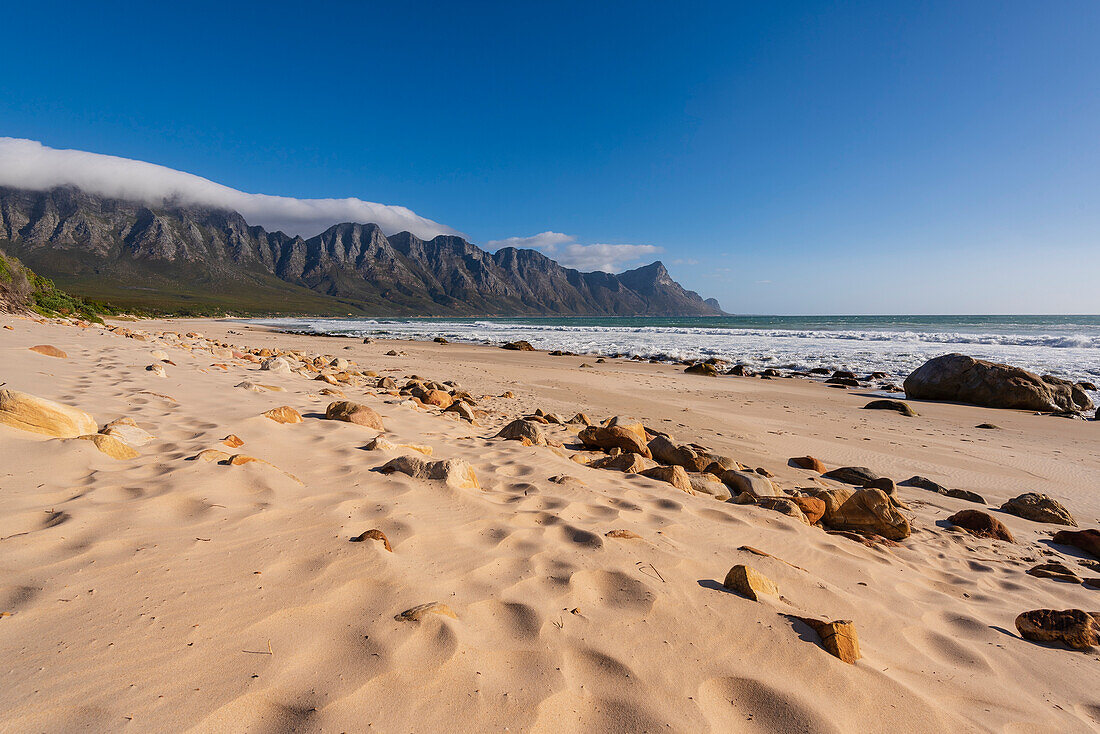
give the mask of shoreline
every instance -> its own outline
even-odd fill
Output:
[[[145,730],[216,729],[386,730],[512,730],[817,731],[879,730],[884,700],[911,731],[1090,731],[1100,724],[1092,688],[1097,656],[1020,639],[1012,622],[1025,609],[1096,608],[1096,590],[1026,574],[1037,563],[1058,559],[1088,577],[1087,557],[1050,542],[1054,525],[1031,522],[996,509],[1017,494],[1042,491],[1065,505],[1083,529],[1100,522],[1100,466],[1093,423],[947,403],[909,401],[918,417],[862,409],[876,394],[864,388],[834,389],[813,380],[703,377],[666,364],[518,351],[464,344],[303,336],[241,321],[207,319],[112,321],[119,333],[0,315],[4,386],[87,410],[100,425],[126,416],[154,437],[131,459],[115,460],[85,441],[53,439],[0,426],[7,478],[0,499],[0,547],[4,548],[0,652],[13,663],[0,677],[0,729],[116,728],[130,720]],[[900,483],[896,493],[913,534],[895,543],[864,543],[769,509],[687,493],[662,480],[579,464],[601,454],[577,448],[578,426],[541,424],[551,446],[494,438],[509,421],[535,413],[636,418],[652,432],[732,458],[787,492],[841,486],[788,460],[810,454],[831,467],[862,466],[899,481],[917,475],[983,496],[982,505]],[[413,376],[472,398],[476,424],[359,378],[337,383],[259,367],[264,358],[247,350],[325,355],[403,384]],[[834,658],[791,616],[854,620],[863,657],[853,665]],[[478,488],[376,470],[403,454],[469,464]],[[370,448],[378,430],[324,419],[328,390],[378,411],[390,449]],[[1012,531],[1015,543],[976,538],[946,520],[963,509],[987,510]],[[775,582],[779,592],[753,601],[721,587],[732,565],[744,563]],[[236,466],[193,459],[210,448],[260,459]],[[432,601],[451,611],[408,622],[394,617]],[[261,414],[284,404],[302,414],[301,423],[278,424]],[[391,544],[347,541],[378,528]],[[63,360],[29,351],[42,343],[64,350]],[[239,449],[222,443],[230,433],[245,441]],[[145,368],[160,361],[165,377]]]

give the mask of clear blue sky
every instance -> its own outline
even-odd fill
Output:
[[[403,206],[469,234],[478,244],[550,231],[571,235],[576,243],[653,245],[678,280],[738,313],[1100,312],[1100,2],[877,2],[565,3],[21,3],[5,8],[0,60],[0,135],[155,162],[250,192],[306,197],[355,197]]]

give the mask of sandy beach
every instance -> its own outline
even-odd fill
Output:
[[[919,416],[864,409],[870,393],[802,380],[697,376],[678,366],[453,344],[298,336],[228,319],[108,322],[128,333],[0,314],[0,386],[86,411],[99,429],[123,417],[150,437],[127,441],[137,456],[117,460],[88,440],[60,439],[0,424],[0,731],[753,732],[1086,732],[1100,730],[1100,648],[1079,651],[1023,639],[1013,624],[1018,614],[1035,608],[1100,610],[1100,588],[1026,574],[1035,565],[1059,560],[1083,578],[1100,578],[1100,566],[1088,554],[1050,540],[1062,526],[1025,520],[997,509],[1013,496],[1039,491],[1062,503],[1083,530],[1100,523],[1100,422],[910,400]],[[788,461],[812,455],[829,467],[861,466],[899,482],[915,475],[981,495],[981,504],[899,484],[896,499],[913,532],[898,542],[862,542],[767,508],[724,501],[634,473],[592,468],[576,461],[578,425],[539,424],[550,446],[496,438],[502,426],[539,410],[569,418],[580,412],[599,422],[617,415],[769,473],[778,491],[842,486]],[[413,375],[471,395],[474,422],[376,386],[370,372],[404,386]],[[342,358],[353,378],[331,384],[289,371],[261,370],[262,348]],[[405,454],[425,461],[460,460],[471,467],[478,484],[372,471]],[[852,621],[863,657],[851,664],[828,654],[820,637],[796,617]],[[946,520],[968,508],[988,511],[1008,529],[1016,542],[974,537]],[[751,600],[722,586],[728,570],[740,563],[769,578],[779,591]],[[327,405],[346,398],[376,410],[385,430],[324,418]],[[281,424],[262,414],[285,405],[302,421]],[[429,602],[440,605],[413,620],[395,617]],[[368,530],[381,530],[391,550],[379,540],[348,541]],[[52,345],[66,357],[35,353],[36,345]]]

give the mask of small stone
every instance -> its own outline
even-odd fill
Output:
[[[501,348],[506,350],[521,351],[535,351],[534,347],[528,342],[524,340],[516,340],[518,341],[509,342],[502,345]]]
[[[945,495],[949,497],[979,504],[986,504],[984,497],[972,491],[957,489],[951,489],[946,491]]]
[[[948,522],[967,531],[974,536],[999,540],[1014,543],[1014,538],[1008,529],[997,519],[985,512],[978,510],[963,510],[947,518]]]
[[[849,620],[827,621],[804,617],[795,617],[815,630],[821,640],[823,648],[831,654],[846,663],[853,664],[862,657],[855,628],[853,622]]]
[[[640,473],[655,467],[655,462],[635,453],[620,452],[619,454],[600,458],[587,464],[592,468],[619,471],[629,473]]]
[[[166,372],[165,367],[161,364],[150,364],[144,369],[151,372],[155,375],[159,377],[166,377]]]
[[[222,439],[223,444],[231,448],[238,448],[246,443],[240,438],[234,434],[231,434]]]
[[[46,356],[64,359],[68,358],[67,353],[60,349],[51,345],[38,345],[29,347],[30,351]]]
[[[1085,611],[1078,609],[1061,610],[1039,609],[1022,613],[1015,619],[1015,625],[1021,636],[1032,641],[1045,642],[1060,642],[1073,649],[1085,650],[1096,644],[1100,644],[1100,637],[1098,623],[1094,616]]]
[[[207,462],[213,462],[220,463],[229,461],[230,455],[226,452],[215,449],[205,449],[189,459],[193,461],[201,460]]]
[[[420,605],[402,612],[394,617],[395,621],[419,621],[428,614],[435,614],[442,615],[457,619],[457,615],[445,604],[438,602],[431,602],[429,603]]]
[[[379,540],[382,542],[383,546],[386,551],[392,552],[392,548],[385,534],[380,529],[372,529],[366,531],[355,537],[351,538],[351,542],[363,542],[367,540]]]
[[[990,423],[984,423],[974,426],[978,429],[989,430],[1000,430],[1000,426]]]
[[[456,401],[443,412],[454,413],[464,420],[473,423],[476,417],[472,408],[465,401]]]
[[[623,529],[618,529],[606,532],[604,537],[623,539],[640,539],[641,536],[629,530]]]
[[[727,574],[723,582],[723,587],[740,594],[754,601],[759,601],[759,596],[765,594],[775,596],[779,595],[778,588],[770,579],[746,565],[739,564],[732,567]]]
[[[262,415],[280,424],[296,424],[302,422],[302,417],[300,413],[292,407],[284,405],[264,412]]]

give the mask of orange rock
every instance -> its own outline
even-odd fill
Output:
[[[605,535],[606,537],[624,539],[640,539],[641,536],[631,531],[622,529],[608,531]]]
[[[51,345],[37,345],[29,348],[29,350],[46,356],[67,359],[68,355],[63,351]]]
[[[819,460],[811,456],[790,458],[790,463],[796,467],[821,473],[825,473],[828,470],[825,464]]]
[[[854,624],[849,620],[827,621],[804,617],[796,617],[812,628],[818,634],[822,641],[822,645],[826,651],[845,662],[851,664],[862,657]]]
[[[395,621],[419,621],[428,614],[436,614],[448,616],[457,619],[457,615],[445,604],[438,602],[432,602],[420,605],[407,610],[399,614],[394,617]]]
[[[281,406],[270,410],[265,411],[262,415],[280,424],[294,424],[302,422],[302,416],[298,411],[289,406]]]
[[[372,529],[362,533],[358,536],[351,539],[351,542],[363,542],[367,540],[379,540],[382,542],[383,546],[386,551],[392,552],[392,548],[385,534],[380,529]]]
[[[240,438],[234,434],[227,435],[222,441],[223,444],[231,448],[238,448],[246,443]]]
[[[793,502],[801,509],[807,520],[810,524],[814,524],[820,520],[826,511],[826,505],[824,501],[815,497],[792,497]]]

